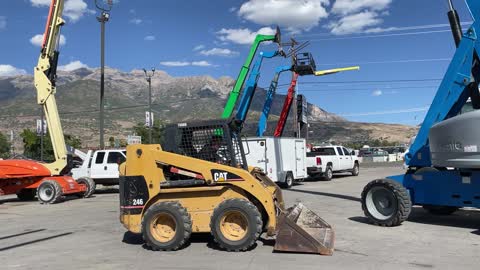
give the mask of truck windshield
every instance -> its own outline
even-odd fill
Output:
[[[320,148],[312,148],[312,149],[311,153],[315,153],[317,155],[326,155],[324,156],[331,155],[336,155],[334,148],[330,147],[324,147]]]

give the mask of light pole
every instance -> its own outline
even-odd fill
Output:
[[[152,68],[150,73],[149,74],[145,68],[143,70],[145,74],[145,77],[148,83],[149,87],[149,95],[148,114],[148,118],[149,138],[149,144],[153,143],[152,142],[152,131],[153,127],[152,118],[152,107],[151,109],[152,101],[151,82],[151,80],[155,72],[155,68]]]
[[[104,74],[105,58],[104,60],[105,52],[105,23],[108,22],[110,15],[109,13],[112,8],[113,2],[112,0],[100,0],[104,4],[99,4],[97,0],[95,0],[96,7],[101,11],[101,15],[97,19],[101,25],[101,67],[100,90],[100,148],[103,149],[105,148],[104,141]]]

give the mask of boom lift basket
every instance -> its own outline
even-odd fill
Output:
[[[223,119],[219,120],[199,121],[187,123],[180,123],[167,125],[165,131],[165,141],[162,146],[165,151],[174,153],[231,166],[247,169],[247,165],[240,136],[236,132],[232,132],[231,123],[226,120]]]
[[[312,75],[315,73],[316,69],[316,65],[313,57],[312,54],[308,52],[303,52],[305,53],[298,53],[295,58],[294,69],[295,72],[301,76],[308,75]]]

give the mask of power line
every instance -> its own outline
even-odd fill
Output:
[[[422,35],[440,33],[451,32],[451,30],[434,30],[430,31],[409,32],[403,33],[386,34],[378,35],[368,35],[362,36],[344,37],[328,38],[318,39],[309,39],[308,41],[312,42],[327,41],[343,40],[358,39],[374,38],[389,37],[401,36],[416,35]],[[308,40],[299,40],[299,42],[303,42]]]
[[[359,65],[378,64],[399,63],[403,63],[422,62],[426,62],[447,61],[451,61],[451,58],[435,58],[431,59],[414,59],[398,60],[380,61],[376,61],[356,62],[352,62],[336,63],[316,64],[317,66],[326,65]]]
[[[443,79],[432,78],[428,78],[430,79],[408,79],[386,80],[370,80],[348,81],[318,81],[302,82],[298,83],[299,85],[306,84],[356,84],[373,83],[377,84],[378,83],[383,83],[387,84],[394,83],[417,82],[429,82],[440,81]],[[290,85],[290,83],[286,83],[284,84],[280,84],[277,86],[285,86]]]
[[[426,107],[422,107],[403,109],[384,111],[363,112],[362,113],[342,114],[337,114],[337,115],[345,117],[365,116],[381,115],[394,114],[417,112],[427,111],[428,110],[430,106],[424,106]]]

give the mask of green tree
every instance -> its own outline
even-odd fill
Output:
[[[0,133],[0,158],[5,158],[9,157],[9,153],[11,148],[11,146],[6,136],[2,133]]]
[[[36,132],[29,129],[24,129],[20,136],[22,137],[24,145],[24,155],[29,158],[39,160],[41,156],[41,138],[36,133]],[[54,156],[53,149],[49,134],[47,133],[44,137],[44,142],[43,157],[45,161],[54,161]],[[80,138],[69,134],[65,134],[64,136],[66,144],[75,148],[81,148],[82,144]]]
[[[109,136],[109,145],[112,149],[115,145],[115,139],[112,135],[110,138]]]
[[[159,120],[154,120],[152,134],[152,144],[160,144],[163,142],[164,132],[164,127],[163,123]],[[138,123],[137,125],[133,127],[133,130],[137,135],[142,137],[142,143],[148,143],[149,133],[149,128],[148,128],[142,123]]]

